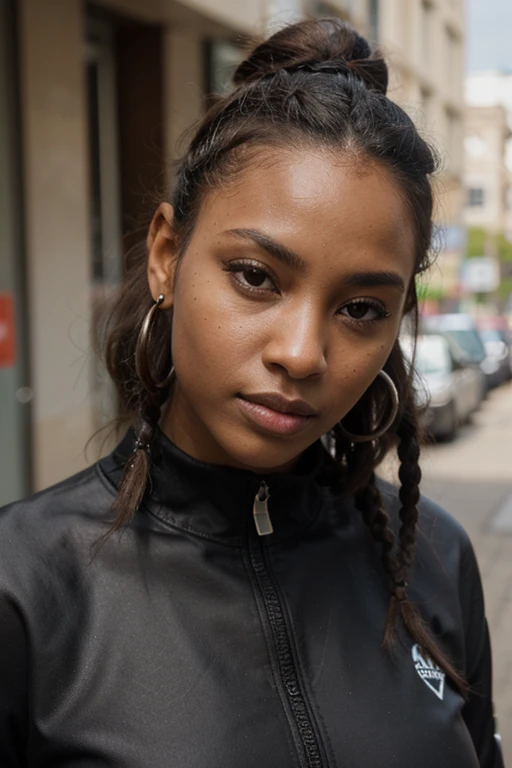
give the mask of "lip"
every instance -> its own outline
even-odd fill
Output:
[[[307,415],[291,412],[286,412],[278,410],[260,402],[256,402],[248,399],[244,396],[239,395],[237,399],[244,415],[252,425],[261,428],[266,432],[277,435],[292,435],[302,431],[308,427],[316,416],[314,415]],[[286,401],[281,398],[279,400],[281,409],[283,406],[283,401],[288,406],[291,402],[295,403],[293,407],[307,407],[310,412],[314,409],[301,402],[301,405],[297,405],[297,401]],[[258,394],[258,400],[262,399]]]
[[[274,411],[285,414],[290,414],[304,416],[317,416],[318,412],[314,408],[304,401],[298,399],[292,400],[288,400],[278,393],[270,393],[261,393],[245,395],[240,395],[244,400],[264,406]]]

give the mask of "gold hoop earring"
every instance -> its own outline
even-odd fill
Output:
[[[397,389],[392,379],[384,370],[380,370],[378,375],[382,378],[388,386],[392,403],[392,409],[390,414],[384,425],[367,435],[357,435],[351,433],[343,427],[340,420],[339,427],[344,436],[348,438],[353,443],[358,443],[374,441],[383,436],[390,428],[394,422],[398,413],[399,407],[399,398]]]
[[[150,372],[150,367],[147,361],[147,347],[149,339],[151,335],[151,325],[156,312],[163,302],[165,297],[161,294],[145,316],[137,341],[135,355],[135,365],[137,374],[146,390],[151,394],[155,395],[161,390],[170,385],[174,375],[174,366],[172,366],[168,375],[162,382],[155,382]]]

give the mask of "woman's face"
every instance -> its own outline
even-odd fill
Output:
[[[176,274],[176,254],[172,238],[172,208],[163,204],[156,215],[149,234],[149,278],[153,299],[164,293],[166,307],[173,305],[172,355],[177,379],[161,427],[181,449],[200,460],[261,471],[282,471],[291,468],[301,453],[349,412],[375,378],[388,357],[396,340],[414,263],[414,237],[410,214],[394,182],[380,166],[359,163],[327,152],[302,150],[267,151],[229,186],[211,193],[203,204],[190,242]],[[282,413],[301,409],[293,401],[304,401],[312,415]]]

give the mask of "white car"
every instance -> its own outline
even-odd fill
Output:
[[[457,432],[459,425],[467,421],[473,412],[479,408],[482,396],[482,372],[473,366],[464,366],[453,357],[449,344],[444,336],[431,334],[418,337],[415,359],[415,388],[418,406],[425,408],[422,418],[423,425],[435,438],[453,439]],[[406,359],[410,362],[413,355],[413,341],[411,337],[404,337],[399,340]]]

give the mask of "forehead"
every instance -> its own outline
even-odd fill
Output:
[[[292,150],[267,150],[251,162],[232,184],[218,189],[206,199],[199,216],[198,227],[221,232],[228,229],[253,227],[262,230],[296,250],[307,260],[333,257],[343,262],[343,257],[371,262],[373,267],[377,258],[381,267],[398,269],[409,279],[414,265],[414,231],[410,212],[395,181],[385,168],[374,162],[367,162],[332,151]]]

